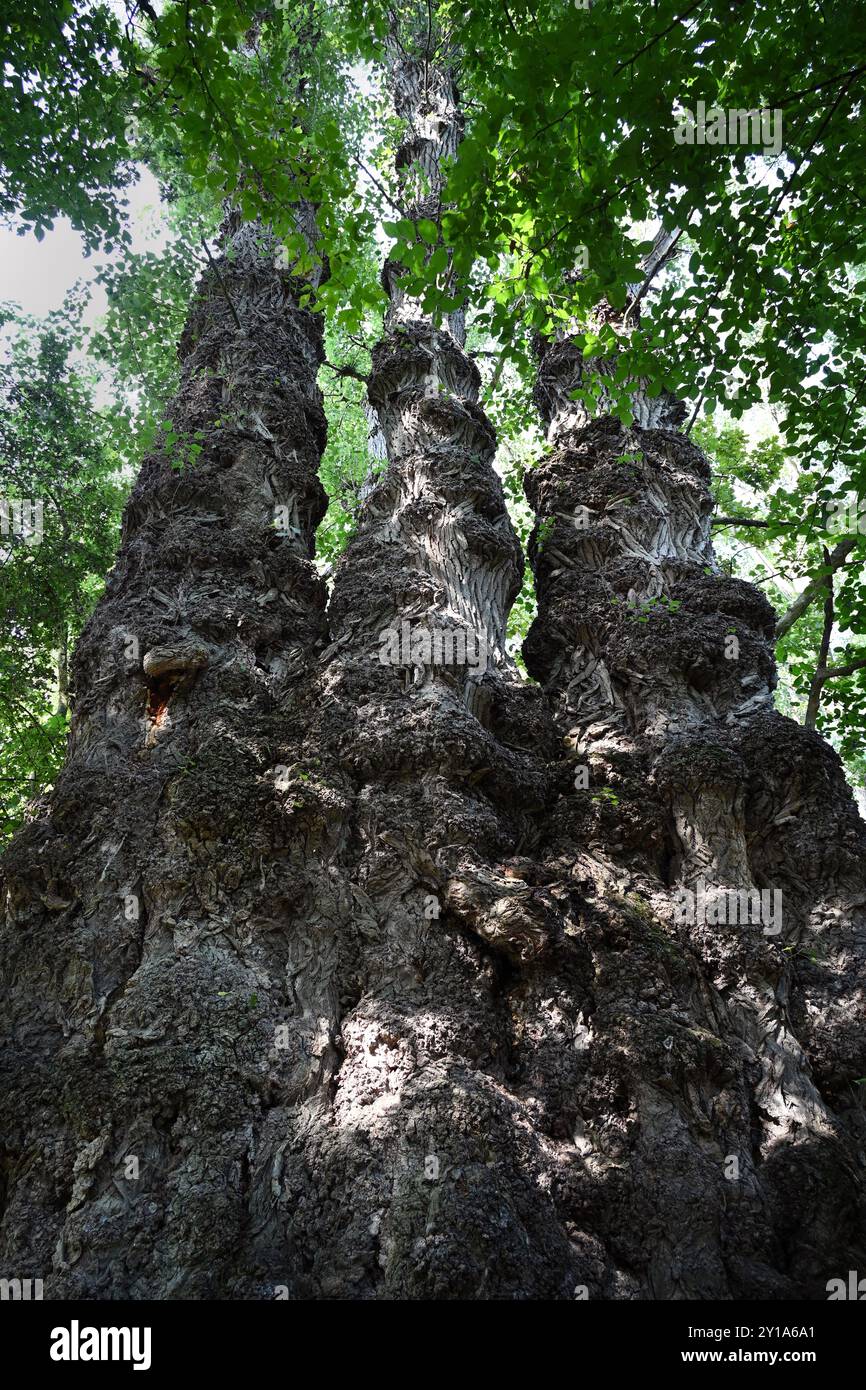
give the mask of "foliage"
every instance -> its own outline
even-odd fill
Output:
[[[0,8],[4,78],[0,91],[0,215],[17,218],[21,231],[32,229],[39,240],[58,214],[64,213],[93,246],[122,237],[119,208],[126,152],[123,73],[116,60],[124,34],[109,4],[76,4],[71,0],[4,0]]]
[[[762,587],[778,612],[783,614],[806,581],[828,574],[823,553],[841,539],[823,527],[802,525],[803,497],[809,481],[775,433],[751,442],[746,430],[723,416],[719,421],[701,421],[693,433],[714,464],[713,490],[717,516],[760,520],[768,512],[776,518],[772,526],[720,528],[714,536],[717,554],[732,572]],[[832,679],[824,687],[816,725],[843,756],[851,782],[866,786],[866,666],[848,676]],[[777,704],[791,716],[802,720],[811,681],[818,666],[823,624],[821,599],[811,605],[776,646],[780,680]],[[865,534],[844,564],[833,573],[836,620],[829,662],[835,667],[866,656],[866,603],[864,593]]]
[[[64,756],[66,731],[65,656],[97,598],[116,551],[123,491],[116,480],[117,460],[106,442],[107,432],[94,408],[92,390],[70,363],[81,337],[82,296],[74,293],[63,309],[41,325],[6,311],[7,355],[0,368],[0,497],[7,507],[6,533],[0,542],[0,609],[4,634],[0,663],[0,838],[19,824],[29,797],[51,781]],[[29,504],[42,507],[41,527],[15,526],[12,504],[16,500],[29,510]]]

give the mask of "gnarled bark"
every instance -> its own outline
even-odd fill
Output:
[[[866,838],[836,757],[824,742],[772,709],[774,612],[756,589],[719,571],[709,539],[708,461],[677,429],[683,413],[669,397],[650,401],[637,389],[635,420],[628,429],[611,417],[587,418],[569,397],[587,370],[569,339],[543,345],[537,395],[554,451],[526,479],[539,519],[533,547],[540,613],[525,647],[529,669],[545,685],[576,776],[564,793],[553,842],[596,842],[589,876],[608,902],[623,894],[618,926],[630,937],[628,967],[615,970],[618,1032],[629,1019],[620,1075],[631,1134],[627,1167],[634,1230],[644,1231],[646,1280],[653,1296],[821,1297],[827,1279],[863,1254],[862,1114],[853,1089],[864,1063],[860,1008],[864,963],[863,860]],[[781,894],[760,920],[731,921],[731,908],[756,889]],[[706,913],[682,911],[704,884]],[[608,1122],[590,1136],[593,1149],[607,1150]],[[596,1048],[611,1055],[610,1040],[596,1024]],[[683,1210],[683,1193],[692,1193],[702,1215]],[[655,1237],[640,1206],[661,1224]]]
[[[321,1064],[320,1020],[296,1023],[300,1052],[276,1075],[270,1059],[276,1022],[292,1012],[291,946],[283,922],[315,876],[293,831],[305,789],[295,788],[302,677],[325,640],[325,591],[312,563],[314,529],[326,506],[316,473],[326,427],[315,375],[322,356],[320,322],[297,304],[300,285],[279,265],[268,233],[230,217],[222,255],[201,280],[181,343],[182,379],[169,419],[179,439],[148,456],[126,509],[121,552],[105,593],[74,654],[75,701],[69,757],[43,815],[18,836],[3,863],[3,1269],[45,1279],[46,1297],[213,1297],[259,1287],[244,1252],[251,1238],[255,1134],[276,1087],[301,1088]]]

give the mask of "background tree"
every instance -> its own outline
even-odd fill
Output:
[[[0,552],[0,606],[3,616],[4,640],[0,665],[0,693],[3,778],[0,788],[0,832],[5,838],[20,824],[25,803],[51,783],[65,753],[69,700],[69,653],[114,561],[123,494],[118,457],[110,445],[108,425],[95,411],[92,390],[69,361],[80,342],[81,297],[75,296],[43,325],[8,317],[6,327],[11,339],[7,361],[0,368],[0,496],[7,508]],[[14,504],[40,507],[38,534],[23,534],[14,524]]]

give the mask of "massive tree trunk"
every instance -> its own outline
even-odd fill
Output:
[[[305,791],[287,771],[299,754],[303,676],[326,635],[324,587],[312,564],[314,531],[327,503],[316,474],[326,428],[316,376],[321,356],[321,323],[297,304],[300,285],[278,263],[277,248],[265,231],[229,218],[223,253],[200,284],[180,346],[183,380],[169,415],[177,438],[148,456],[125,512],[121,552],[104,597],[78,644],[74,660],[75,703],[69,756],[45,814],[18,836],[3,865],[2,973],[4,994],[2,1272],[45,1279],[46,1297],[203,1297],[242,1291],[254,1277],[243,1251],[253,1229],[251,1175],[257,1128],[273,1099],[268,1054],[292,987],[286,920],[306,890],[307,848],[292,830]]]
[[[523,880],[517,848],[544,802],[544,748],[553,734],[538,691],[523,685],[505,651],[505,622],[522,573],[520,551],[491,462],[496,441],[478,403],[479,373],[463,349],[462,314],[439,327],[403,292],[401,267],[388,262],[383,276],[390,298],[383,338],[374,352],[369,392],[385,439],[389,467],[365,500],[358,527],[338,571],[329,613],[334,649],[321,678],[320,718],[311,742],[351,798],[351,809],[333,869],[348,899],[336,932],[340,988],[340,1055],[320,1107],[286,1144],[283,1168],[293,1219],[292,1237],[306,1253],[312,1275],[293,1287],[344,1296],[421,1298],[571,1296],[580,1266],[549,1195],[550,1158],[510,1081],[512,1041],[507,992],[513,970],[543,941],[548,907]],[[397,110],[406,125],[396,158],[410,215],[440,220],[443,156],[455,151],[461,125],[454,77],[436,42],[417,31],[389,42],[390,71]],[[322,926],[310,932],[308,998],[323,954]]]
[[[827,745],[772,713],[771,613],[755,590],[718,574],[709,544],[705,459],[678,431],[675,405],[639,399],[636,427],[582,418],[568,395],[584,369],[569,341],[545,348],[538,393],[555,451],[530,477],[540,614],[526,648],[538,684],[522,682],[505,651],[505,623],[523,571],[459,314],[438,325],[404,294],[400,266],[385,266],[390,306],[369,385],[389,457],[337,574],[330,609],[310,558],[325,500],[315,474],[325,430],[316,380],[322,330],[260,231],[231,223],[228,254],[202,282],[182,343],[183,379],[172,417],[182,441],[203,430],[202,454],[176,470],[165,446],[148,459],[128,507],[118,567],[76,653],[71,756],[43,816],[20,834],[4,863],[1,953],[5,1007],[1,1275],[43,1279],[48,1298],[672,1298],[825,1296],[825,1283],[863,1259],[855,1079],[866,1073],[853,1007],[863,952],[862,828]],[[456,152],[462,123],[454,71],[426,21],[388,43],[395,102],[405,125],[397,162],[412,215],[440,219],[443,155]],[[784,932],[677,921],[677,890],[702,873],[711,889],[777,887],[784,891]]]
[[[641,1290],[655,1297],[826,1297],[826,1281],[864,1261],[863,1111],[855,1088],[866,1061],[862,1006],[866,944],[866,834],[835,754],[822,740],[772,709],[774,613],[757,588],[722,574],[711,551],[709,462],[679,429],[685,411],[671,397],[649,398],[636,382],[632,425],[602,414],[591,420],[572,396],[590,372],[612,372],[615,362],[583,363],[571,339],[543,344],[536,395],[553,451],[526,479],[538,520],[532,546],[540,612],[526,645],[528,667],[544,686],[574,773],[557,810],[551,848],[583,875],[603,921],[586,935],[595,963],[588,1074],[577,1091],[586,1164],[623,1175],[591,1200],[594,1231],[608,1233],[608,1252],[640,1246]],[[609,1103],[587,1109],[579,1097],[599,1068]]]

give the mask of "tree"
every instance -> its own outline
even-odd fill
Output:
[[[95,413],[92,390],[69,361],[80,340],[81,297],[74,295],[62,312],[41,325],[9,319],[12,338],[8,360],[0,369],[0,501],[3,537],[0,552],[0,604],[7,636],[0,659],[0,694],[3,777],[0,783],[0,834],[5,840],[20,823],[27,802],[50,783],[64,758],[68,720],[68,654],[101,590],[103,577],[115,557],[122,494],[117,475],[118,460],[103,422]]]
[[[735,61],[745,103],[761,100],[768,56],[806,98],[826,80],[803,35],[788,56],[763,8],[751,33],[719,34],[721,7],[712,0],[679,13],[660,4],[649,38],[634,35],[645,6],[510,8],[356,5],[343,14],[168,4],[126,52],[157,161],[179,167],[183,197],[227,197],[219,250],[209,248],[180,340],[180,382],[127,505],[118,563],[76,649],[70,755],[42,814],[19,833],[3,859],[1,958],[5,982],[3,1260],[57,1298],[817,1298],[863,1255],[862,1110],[856,1088],[866,1068],[856,1009],[862,982],[865,830],[830,746],[772,709],[774,611],[755,587],[720,570],[710,542],[709,468],[674,389],[690,382],[675,320],[694,325],[675,271],[649,305],[650,258],[674,247],[671,150],[639,111],[670,112],[652,93],[688,95],[693,67],[723,95]],[[351,344],[378,300],[365,281],[372,218],[388,205],[383,329],[370,357],[369,401],[386,448],[386,467],[364,485],[330,596],[313,558],[326,498],[316,475],[326,442],[321,391],[324,325]],[[486,343],[506,342],[513,370],[532,368],[548,451],[527,478],[538,607],[522,679],[509,653],[505,625],[524,572],[465,330],[467,310]],[[377,150],[350,108],[344,63],[330,87],[305,81],[323,53],[377,57],[392,106]],[[730,154],[688,165],[687,205],[702,193],[733,217]],[[815,238],[831,236],[821,200],[834,160],[812,130],[793,154],[819,204]],[[855,478],[836,412],[817,412],[814,435],[842,489]],[[857,362],[856,283],[839,291],[840,361]],[[839,64],[831,120],[847,111],[857,54]],[[653,251],[628,214],[665,221]],[[814,297],[796,295],[791,332],[812,322]],[[578,253],[576,211],[591,219],[589,265]],[[761,332],[767,372],[791,348]],[[595,98],[584,123],[571,112],[575,92]],[[717,327],[712,286],[696,318]]]

